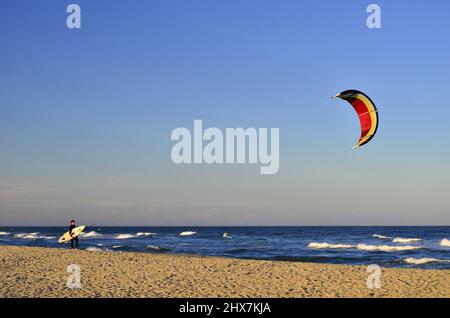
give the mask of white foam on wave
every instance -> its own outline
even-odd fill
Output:
[[[132,238],[135,236],[131,234],[120,234],[118,235],[114,238],[119,239],[127,239]]]
[[[441,245],[439,246],[443,246],[450,247],[450,240],[446,239],[442,239],[439,244]]]
[[[355,248],[359,250],[374,251],[392,252],[396,251],[413,250],[418,249],[423,247],[420,246],[408,246],[410,245],[402,246],[380,245],[375,245],[359,244],[355,245],[347,244],[332,244],[324,242],[322,243],[312,242],[308,244],[308,248],[323,249],[348,249]]]
[[[392,239],[392,237],[385,236],[376,234],[373,234],[373,237],[381,239]]]
[[[148,245],[147,248],[150,251],[167,252],[170,251],[170,248],[165,248],[160,246],[154,245]]]
[[[33,240],[42,239],[52,240],[58,238],[54,236],[37,235],[40,233],[38,232],[34,232],[32,233],[21,233],[15,234],[15,237],[18,238]]]
[[[188,236],[196,234],[198,232],[190,231],[185,231],[178,234],[181,236]]]
[[[1,237],[2,236],[6,236],[10,234],[9,232],[0,232]]]
[[[323,249],[347,249],[355,247],[354,245],[344,244],[338,244],[322,243],[312,242],[308,244],[309,249],[310,248]]]
[[[16,239],[17,238],[30,239],[37,239],[38,237],[39,232],[33,232],[31,233],[21,233],[15,234]]]
[[[395,243],[409,243],[422,241],[422,239],[418,238],[394,238],[393,241]]]
[[[392,237],[382,235],[374,234],[373,233],[373,237],[385,240],[392,240],[392,242],[397,243],[409,243],[422,241],[422,239],[418,238],[410,238]]]
[[[360,250],[372,251],[376,251],[391,252],[398,251],[413,250],[423,248],[420,246],[412,246],[408,245],[402,246],[379,245],[373,245],[359,244],[355,247]]]
[[[231,238],[231,235],[228,233],[223,233],[222,237],[225,238]]]
[[[135,236],[153,236],[157,235],[157,233],[147,232],[139,232],[135,234],[137,235]]]
[[[418,258],[420,259],[412,258],[408,258],[404,259],[404,261],[409,264],[421,265],[422,264],[440,262],[450,262],[450,260],[444,260],[433,258]]]
[[[41,236],[38,238],[41,238],[51,240],[58,238],[54,236]]]
[[[83,232],[79,235],[86,238],[89,237],[94,237],[103,236],[103,235],[95,231],[91,231],[86,233]]]

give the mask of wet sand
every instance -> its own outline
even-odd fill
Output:
[[[0,297],[297,297],[450,297],[450,270],[429,270],[381,268],[381,289],[371,289],[367,287],[367,279],[371,273],[367,272],[367,266],[334,265],[310,263],[244,260],[223,258],[160,254],[119,252],[107,252],[31,247],[0,246]],[[67,266],[71,264],[77,264],[81,271],[81,288],[67,288],[68,275]]]

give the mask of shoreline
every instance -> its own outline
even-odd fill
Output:
[[[236,260],[253,261],[262,261],[280,263],[286,262],[287,263],[315,264],[320,265],[343,266],[350,266],[367,267],[369,264],[351,264],[339,263],[341,264],[332,263],[318,262],[301,260],[279,259],[249,258],[230,257],[219,255],[206,255],[184,252],[186,253],[179,253],[168,250],[158,252],[158,251],[150,252],[152,251],[127,251],[111,248],[113,249],[107,248],[103,249],[103,246],[92,246],[84,247],[84,246],[75,251],[83,251],[93,253],[125,253],[150,255],[161,256],[159,255],[172,256],[181,256],[197,258],[212,258]],[[66,250],[71,251],[69,244],[61,244],[58,246],[53,246],[49,247],[45,246],[21,245],[15,245],[1,244],[0,248],[5,247],[17,247],[36,248],[56,250]],[[391,266],[385,266],[387,267],[379,266],[385,269],[414,269],[426,271],[433,270],[441,271],[442,270],[446,270],[450,272],[450,268],[430,268]]]
[[[166,298],[193,297],[252,297],[256,298],[267,297],[299,298],[308,297],[437,297],[450,298],[450,270],[391,268],[381,268],[381,289],[371,289],[367,287],[367,279],[372,273],[367,271],[367,266],[355,265],[339,265],[280,261],[250,260],[192,255],[139,253],[135,252],[98,252],[57,248],[13,246],[0,246],[0,297],[160,297]],[[66,267],[71,264],[79,265],[81,276],[81,289],[71,289],[67,287],[68,272]]]

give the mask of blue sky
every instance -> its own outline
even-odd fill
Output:
[[[23,225],[65,224],[67,219],[76,218],[82,223],[100,222],[111,215],[121,215],[104,225],[256,225],[449,224],[450,131],[448,102],[450,98],[450,44],[448,40],[450,4],[445,1],[373,1],[381,6],[382,29],[372,30],[366,27],[368,1],[75,1],[82,8],[82,30],[70,30],[65,25],[67,1],[7,1],[0,5],[0,224]],[[174,165],[170,158],[170,132],[178,126],[192,128],[194,119],[202,119],[205,127],[280,127],[280,172],[272,176],[261,176],[257,165]],[[349,88],[363,90],[374,100],[380,111],[380,130],[372,142],[358,151],[349,151],[359,136],[358,120],[352,109],[342,101],[329,99],[332,95]]]

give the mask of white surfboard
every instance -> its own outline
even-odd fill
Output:
[[[59,238],[58,242],[60,243],[64,243],[70,241],[72,238],[76,237],[81,233],[82,233],[86,226],[84,225],[77,227],[72,230],[72,234],[71,236],[68,230],[64,235]]]

